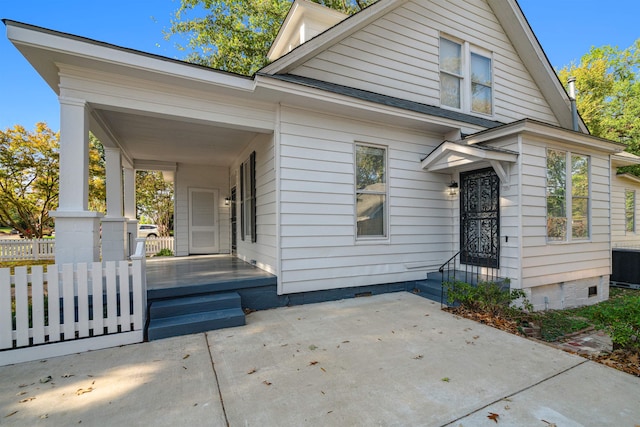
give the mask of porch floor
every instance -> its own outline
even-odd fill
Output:
[[[150,300],[201,293],[216,292],[276,284],[277,277],[232,255],[204,255],[200,256],[151,258],[146,261],[147,295]]]

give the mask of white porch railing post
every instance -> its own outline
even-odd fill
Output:
[[[144,238],[136,238],[136,252],[131,256],[132,266],[133,295],[134,301],[134,329],[143,329],[146,322],[147,314],[147,296],[146,273],[146,246]]]

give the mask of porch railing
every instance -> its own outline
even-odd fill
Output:
[[[55,239],[2,239],[0,242],[0,261],[30,260],[55,259]]]
[[[482,258],[474,259],[472,264],[466,264],[462,259],[462,254],[468,254],[470,249],[477,246],[478,239],[476,238],[466,244],[464,248],[460,250],[444,263],[440,266],[438,270],[441,275],[441,306],[444,306],[444,292],[445,284],[449,282],[461,281],[473,285],[483,282],[493,282],[499,279],[498,275],[499,269],[492,265],[492,260],[488,258]]]
[[[50,265],[45,273],[43,266],[31,266],[30,273],[26,267],[16,267],[13,276],[8,268],[0,268],[0,366],[22,362],[139,342],[143,341],[144,327],[146,319],[146,281],[144,243],[139,241],[131,262],[121,261]]]
[[[55,238],[50,239],[0,239],[0,261],[35,260],[55,259]],[[174,237],[148,237],[145,242],[146,252],[150,257],[165,249],[175,252],[174,243]]]

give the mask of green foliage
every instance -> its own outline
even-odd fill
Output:
[[[569,315],[565,312],[559,311],[547,311],[539,313],[534,313],[533,318],[535,323],[540,326],[541,334],[542,339],[549,342],[553,342],[566,335],[586,328],[590,326],[589,322],[583,318],[573,316]]]
[[[155,171],[138,171],[136,174],[136,197],[138,213],[139,217],[145,217],[149,218],[157,225],[160,236],[169,236],[170,224],[174,209],[174,192],[173,183],[165,181],[161,172]]]
[[[573,63],[561,69],[558,74],[563,84],[571,76],[576,76],[576,94],[578,111],[593,135],[627,144],[627,151],[640,156],[640,38],[632,46],[623,50],[613,46],[594,47],[582,57],[579,64]]]
[[[27,131],[24,127],[18,125],[0,132],[0,223],[7,224],[13,227],[28,237],[42,237],[44,227],[50,227],[52,223],[49,213],[57,207],[58,201],[58,167],[59,163],[58,144],[58,134],[50,130],[45,123],[37,123],[34,132]]]
[[[171,250],[167,248],[163,248],[155,254],[156,257],[161,256],[172,256],[174,255],[172,251]]]
[[[640,350],[640,292],[634,290],[618,291],[612,290],[610,299],[595,305],[581,308],[574,311],[578,314],[585,317],[594,322],[596,327],[603,330],[608,333],[612,340],[615,348],[620,348]]]
[[[251,75],[268,63],[267,54],[291,6],[292,0],[181,0],[181,5],[175,14],[175,18],[170,29],[165,35],[167,39],[174,35],[182,35],[187,41],[187,45],[179,48],[190,51],[185,59],[191,62],[222,70],[247,75]],[[374,1],[372,0],[312,0],[316,3],[350,14],[356,12]]]
[[[447,299],[449,303],[458,303],[463,307],[473,311],[485,312],[494,315],[501,315],[520,310],[514,307],[517,305],[527,310],[533,309],[523,290],[518,289],[504,290],[497,284],[493,282],[481,282],[475,286],[471,284],[460,281],[444,282],[445,289],[447,293]]]

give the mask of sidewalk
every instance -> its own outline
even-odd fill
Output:
[[[574,355],[442,312],[437,304],[408,293],[392,294],[250,313],[245,326],[0,368],[0,425],[147,425],[162,426],[191,425],[234,426],[353,426],[383,425],[468,426],[497,425],[489,416],[497,419],[499,426],[632,426],[640,423],[640,379]]]

